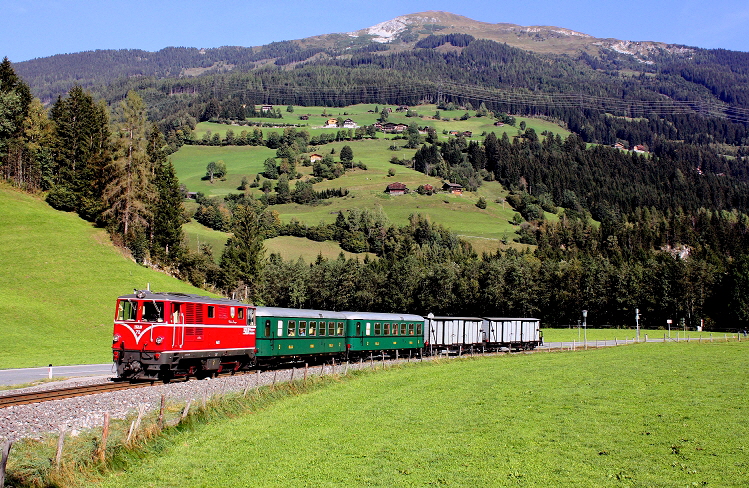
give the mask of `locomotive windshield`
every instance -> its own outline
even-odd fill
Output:
[[[126,300],[120,300],[118,307],[118,320],[125,320],[132,321],[136,320],[137,312],[137,302],[133,302]]]

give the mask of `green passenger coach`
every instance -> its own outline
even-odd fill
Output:
[[[275,362],[286,357],[290,359],[296,356],[343,356],[346,352],[346,318],[342,313],[329,311],[295,309],[271,307],[256,307],[256,343],[258,360],[262,361]]]
[[[351,312],[341,312],[347,320],[347,329],[346,334],[347,338],[348,356],[353,358],[368,356],[373,353],[381,351],[387,351],[400,350],[404,352],[422,350],[424,333],[424,318],[418,315],[406,314]]]

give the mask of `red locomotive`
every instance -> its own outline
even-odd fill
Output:
[[[157,293],[146,290],[136,290],[133,294],[120,296],[117,301],[113,339],[113,359],[117,367],[118,377],[122,379],[157,379],[167,382],[172,378],[193,376],[204,378],[224,371],[235,371],[255,364],[256,344],[254,307],[238,301],[187,294],[173,293]]]

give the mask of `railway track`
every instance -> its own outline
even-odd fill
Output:
[[[103,393],[142,387],[151,386],[151,383],[134,383],[136,384],[117,382],[99,384],[75,387],[57,389],[33,392],[27,392],[0,396],[0,409],[11,406],[29,404],[88,395],[99,393]]]

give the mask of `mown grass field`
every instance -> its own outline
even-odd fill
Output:
[[[576,328],[549,328],[543,329],[543,336],[544,342],[580,342],[587,336],[588,341],[624,340],[625,339],[631,340],[637,336],[637,331],[634,329],[627,329],[605,328],[598,329],[588,327],[587,332],[582,328],[578,329]],[[648,339],[662,339],[665,337],[674,340],[697,339],[708,340],[712,339],[716,340],[724,340],[726,337],[736,339],[736,334],[727,334],[716,332],[703,331],[699,332],[693,330],[685,331],[674,328],[669,335],[669,331],[662,329],[640,329],[640,340],[644,342],[647,334]]]
[[[56,211],[37,198],[0,185],[0,313],[0,368],[9,368],[72,364],[102,363],[110,360],[112,325],[116,297],[146,287],[149,282],[153,290],[164,291],[200,292],[188,284],[138,265],[125,257],[113,246],[105,230],[97,229],[74,214]]]
[[[749,475],[747,406],[749,373],[746,342],[736,343],[647,344],[572,353],[522,355],[417,363],[373,373],[361,374],[311,393],[286,398],[251,414],[199,426],[194,430],[176,434],[154,454],[129,465],[126,472],[111,475],[101,486],[131,487],[225,486],[246,485],[273,486],[593,486],[745,486]]]

